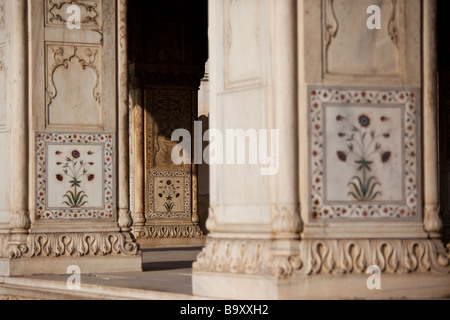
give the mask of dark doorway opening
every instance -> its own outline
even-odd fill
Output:
[[[450,19],[448,19],[448,14],[450,5],[448,0],[438,0],[438,20],[437,24],[438,38],[438,72],[439,94],[439,138],[440,164],[439,168],[440,172],[440,193],[441,211],[444,224],[444,239],[445,243],[450,243],[450,124],[450,43],[449,39],[450,23]]]
[[[199,90],[205,75],[205,66],[208,59],[208,0],[170,0],[164,1],[132,0],[128,12],[128,31],[131,109],[130,133],[131,139],[132,192],[134,218],[133,233],[142,247],[203,246],[207,231],[205,227],[209,202],[201,192],[210,188],[201,184],[210,182],[204,175],[209,173],[197,165],[188,163],[177,164],[173,160],[173,151],[179,142],[172,141],[172,134],[179,129],[190,132],[192,145],[191,163],[194,163],[194,122],[199,120]]]

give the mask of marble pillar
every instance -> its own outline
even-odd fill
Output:
[[[11,48],[11,120],[11,201],[11,234],[0,235],[0,274],[10,276],[37,274],[66,274],[68,266],[78,265],[82,273],[142,270],[142,257],[139,247],[129,232],[132,221],[129,213],[128,108],[126,1],[106,0],[80,3],[41,1],[7,1],[11,17],[8,21]],[[118,69],[109,67],[118,64]]]
[[[424,18],[424,24],[423,37],[424,41],[423,48],[423,72],[424,80],[423,84],[424,100],[424,155],[424,183],[425,187],[424,194],[425,209],[424,214],[424,222],[425,230],[429,233],[431,237],[440,238],[443,225],[440,216],[438,177],[438,141],[437,137],[438,121],[437,96],[438,98],[437,83],[437,38],[436,23],[437,11],[436,0],[425,1],[423,6]]]
[[[130,199],[129,176],[129,131],[128,127],[129,123],[129,105],[128,100],[129,96],[128,89],[128,71],[127,18],[128,0],[120,0],[118,4],[118,77],[119,81],[118,88],[118,135],[119,171],[118,200],[118,211],[119,218],[118,223],[122,231],[129,232],[133,223],[131,215],[129,199]]]
[[[11,81],[13,89],[11,93],[12,117],[12,155],[12,194],[13,202],[11,224],[14,233],[21,234],[27,234],[31,224],[29,213],[29,159],[30,149],[28,124],[29,120],[28,87],[27,85],[28,77],[28,70],[27,66],[28,58],[27,27],[28,29],[27,16],[27,1],[23,0],[10,2],[11,24],[11,50],[14,54],[11,55]]]
[[[262,277],[269,279],[287,279],[294,271],[289,258],[297,254],[301,228],[299,204],[298,154],[297,39],[293,31],[297,25],[295,1],[209,1],[210,31],[210,128],[223,132],[224,138],[228,129],[241,130],[249,134],[249,144],[257,145],[259,141],[251,140],[251,130],[259,131],[259,139],[263,140],[265,135],[268,145],[259,144],[259,148],[265,148],[273,156],[270,170],[269,163],[250,164],[250,157],[241,166],[224,151],[227,164],[213,163],[210,167],[210,210],[207,227],[210,232],[205,248],[194,264],[193,286],[195,294],[225,297],[250,296],[257,298],[265,295],[257,285],[250,289],[244,284],[244,292],[238,293],[237,283],[245,278]],[[250,17],[246,12],[254,12]],[[232,141],[226,141],[225,145],[229,145]]]
[[[211,127],[219,130],[261,128],[280,129],[280,165],[278,173],[271,177],[261,176],[254,166],[211,165],[211,202],[207,245],[194,264],[193,285],[195,295],[225,298],[283,299],[310,298],[392,298],[430,296],[444,296],[449,293],[449,254],[440,241],[436,173],[436,131],[434,7],[432,2],[383,0],[379,2],[381,30],[368,28],[370,1],[335,0],[269,1],[212,1],[210,5]],[[368,279],[374,270],[379,270],[384,290],[371,290]]]

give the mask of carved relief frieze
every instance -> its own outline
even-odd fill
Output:
[[[298,242],[300,251],[299,255],[287,256],[274,255],[271,251],[271,240],[209,239],[205,247],[193,265],[194,272],[210,272],[255,275],[270,275],[279,279],[287,279],[295,273],[310,276],[321,274],[358,274],[365,273],[370,265],[377,265],[383,273],[394,274],[401,274],[414,272],[446,274],[450,273],[449,262],[449,255],[440,241],[406,239],[402,240],[303,240]]]
[[[46,257],[49,258],[64,257],[73,257],[77,258],[87,256],[103,256],[112,255],[135,256],[141,254],[138,244],[134,241],[127,238],[124,233],[114,232],[98,232],[96,233],[60,233],[32,234],[28,236],[26,243],[19,245],[10,243],[10,235],[4,235],[0,236],[0,258],[12,259]]]
[[[204,249],[198,256],[196,261],[193,265],[193,270],[200,272],[212,272],[242,274],[270,274],[271,255],[270,251],[271,247],[271,241],[267,240],[258,240],[218,239],[209,239]]]
[[[440,241],[426,240],[321,240],[313,241],[309,240],[300,242],[300,255],[291,259],[295,269],[300,273],[305,275],[324,274],[334,274],[365,273],[368,267],[372,265],[377,265],[383,273],[400,274],[415,272],[427,272],[450,273],[448,254],[445,250]]]
[[[80,27],[86,29],[102,29],[102,0],[46,0],[46,7],[45,11],[46,15],[46,26],[56,27],[57,26],[66,27],[68,21],[75,11],[71,10],[75,5],[80,11]]]
[[[188,224],[180,224],[178,225],[164,225],[146,226],[139,229],[139,231],[133,232],[137,240],[144,239],[179,239],[202,238],[206,237],[198,225]]]
[[[102,77],[103,79],[102,59],[103,59],[101,46],[89,45],[69,45],[50,43],[47,46],[47,57],[46,68],[47,72],[46,87],[47,120],[48,124],[100,125],[102,121],[100,113],[102,102]]]
[[[375,4],[368,0],[355,1],[337,0],[322,0],[322,54],[323,76],[361,75],[387,77],[396,77],[400,75],[402,54],[401,37],[402,10],[403,0],[380,0],[377,5],[380,9],[381,30],[372,30],[367,27],[367,19],[371,16],[365,14],[368,7]],[[366,50],[361,50],[361,43],[364,43]]]
[[[89,69],[95,74],[95,83],[92,92],[92,97],[97,103],[101,103],[101,93],[99,89],[101,73],[98,60],[99,50],[87,47],[77,46],[66,46],[50,45],[48,48],[49,59],[50,64],[48,66],[47,104],[50,105],[55,97],[57,96],[57,89],[53,79],[54,74],[57,69],[61,67],[67,69],[69,66],[69,62],[75,59],[79,62],[79,67],[84,70]]]

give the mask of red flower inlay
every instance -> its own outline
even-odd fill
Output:
[[[72,156],[74,159],[78,159],[80,156],[81,155],[79,151],[78,150],[74,150],[73,152],[72,150]]]
[[[339,160],[343,162],[346,162],[347,160],[347,154],[341,151],[338,151],[337,154]]]
[[[382,161],[383,163],[387,163],[390,159],[392,154],[390,153],[392,152],[386,152],[382,154]]]
[[[362,127],[366,127],[370,126],[371,121],[369,117],[363,114],[359,118],[359,122]]]

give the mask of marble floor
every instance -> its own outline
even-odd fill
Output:
[[[82,298],[85,291],[85,297],[89,298],[97,292],[103,292],[105,299],[111,293],[117,298],[140,298],[151,298],[156,294],[162,297],[186,299],[192,297],[192,265],[201,249],[200,247],[188,247],[184,248],[143,249],[143,272],[132,272],[103,274],[99,273],[82,275],[81,280],[82,292],[65,292],[68,275],[46,275],[15,278],[3,278],[4,283],[0,287],[0,298],[14,298],[21,295],[20,286],[26,287],[31,290],[24,290],[24,297],[45,299],[46,298],[53,299],[59,296],[54,292],[60,292],[62,298],[69,298],[72,293],[76,297]],[[9,282],[12,287],[18,286],[15,291],[5,290],[5,282]],[[45,286],[49,289],[49,296],[45,295]],[[37,294],[32,292],[33,287],[41,293]],[[164,297],[164,293],[169,294]]]

